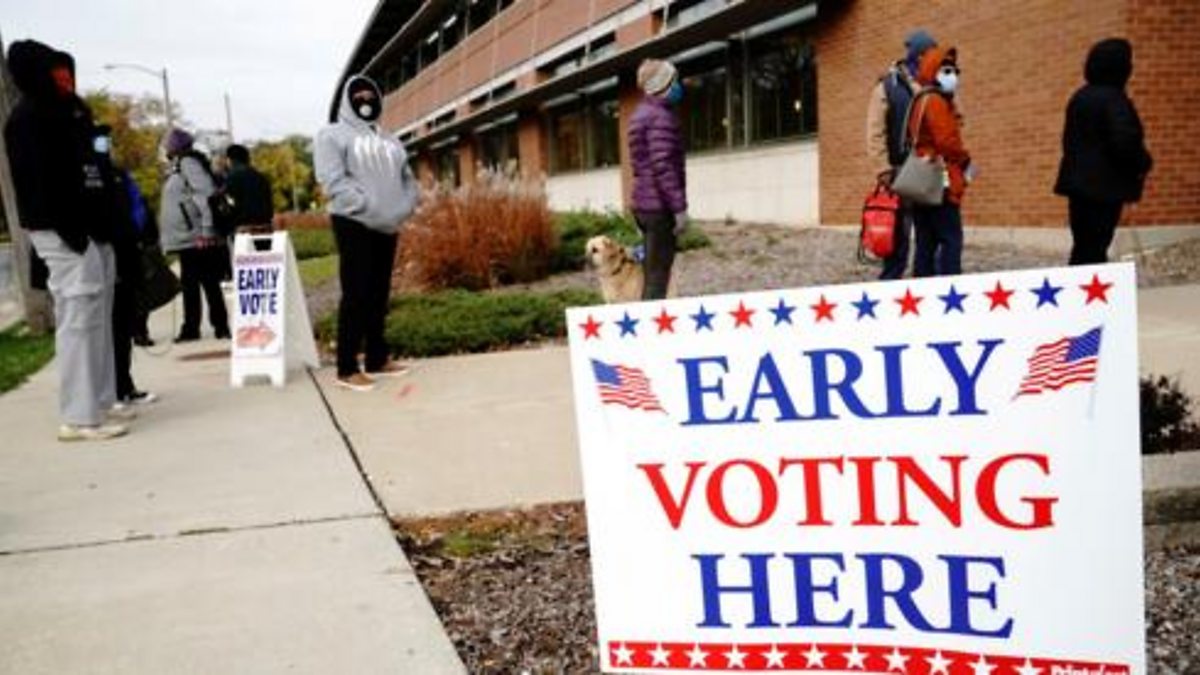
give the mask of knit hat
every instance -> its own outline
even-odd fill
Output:
[[[640,66],[637,73],[639,87],[649,95],[659,95],[668,89],[673,83],[677,76],[677,70],[674,65],[666,61],[651,59],[647,59]]]
[[[904,44],[906,51],[906,60],[911,72],[916,72],[921,55],[932,47],[936,47],[938,43],[925,29],[917,29],[910,33],[906,38]]]
[[[178,128],[172,128],[164,140],[164,148],[169,156],[178,156],[192,149],[194,138],[190,133]]]

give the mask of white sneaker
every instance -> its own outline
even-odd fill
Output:
[[[131,404],[118,402],[114,404],[108,411],[107,416],[110,420],[115,420],[123,422],[127,422],[136,419],[137,415],[137,411],[133,408]]]
[[[64,442],[107,440],[122,436],[128,433],[128,427],[118,424],[105,424],[89,426],[62,424],[58,432],[58,440]]]

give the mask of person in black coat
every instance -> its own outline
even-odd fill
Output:
[[[1070,265],[1104,263],[1125,203],[1139,201],[1145,179],[1152,167],[1152,158],[1145,146],[1143,128],[1135,107],[1125,90],[1133,71],[1131,43],[1123,39],[1106,39],[1093,46],[1087,58],[1085,69],[1086,84],[1075,93],[1068,104],[1063,139],[1063,156],[1054,192],[1069,199],[1069,216],[1073,242]]]
[[[232,218],[235,232],[255,234],[269,233],[272,228],[272,222],[274,214],[271,184],[266,177],[252,166],[249,150],[241,145],[233,144],[226,149],[226,157],[231,165],[225,180],[225,191],[233,200],[233,213]]]

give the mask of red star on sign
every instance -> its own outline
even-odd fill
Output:
[[[810,306],[816,315],[816,323],[824,319],[834,322],[833,312],[837,305],[836,303],[829,303],[826,299],[824,295],[821,295],[819,303]]]
[[[1098,300],[1107,304],[1107,291],[1113,287],[1114,283],[1103,283],[1099,280],[1098,275],[1094,274],[1090,284],[1080,286],[1087,294],[1086,304],[1091,304],[1093,301]]]
[[[907,289],[904,297],[894,299],[901,306],[901,317],[910,314],[919,316],[919,303],[923,300],[923,296],[913,296],[911,289]]]
[[[735,318],[735,328],[744,326],[747,327],[752,327],[751,317],[756,311],[745,308],[744,301],[739,303],[738,309],[729,313]]]
[[[600,339],[600,329],[604,322],[598,322],[589,314],[587,323],[580,324],[580,326],[584,331],[585,340],[593,338]]]
[[[674,333],[673,325],[678,316],[669,315],[664,307],[659,315],[653,319],[657,323],[658,331],[660,334],[665,332]]]
[[[1009,300],[1015,291],[1006,289],[1002,285],[998,280],[995,287],[992,291],[987,291],[984,293],[991,301],[990,311],[995,311],[999,306],[1011,311]]]

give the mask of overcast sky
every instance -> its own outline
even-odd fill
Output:
[[[106,63],[134,63],[168,70],[171,96],[194,128],[225,128],[224,93],[232,99],[233,131],[237,140],[274,139],[292,133],[312,134],[325,122],[333,88],[377,0],[117,0],[0,0],[0,30],[6,46],[16,39],[34,38],[75,55],[80,90],[106,89],[114,93],[162,95],[160,81],[149,75],[125,70],[105,71]]]

